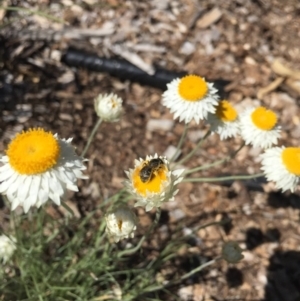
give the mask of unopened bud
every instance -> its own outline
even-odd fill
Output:
[[[16,246],[16,238],[12,236],[7,236],[3,234],[4,235],[0,235],[0,261],[2,261],[4,263],[8,262],[9,260],[12,256],[17,247]]]
[[[231,263],[238,263],[241,259],[245,258],[244,257],[242,253],[243,250],[240,247],[237,242],[233,241],[229,241],[224,244],[222,248],[222,258],[228,262]]]
[[[114,239],[115,243],[122,239],[127,238],[133,238],[134,236],[134,232],[136,229],[136,216],[128,207],[122,206],[110,213],[106,214],[105,218],[106,220],[106,231],[110,237]]]
[[[118,121],[123,111],[122,104],[122,99],[120,98],[115,94],[112,93],[108,95],[106,93],[105,95],[99,94],[98,96],[94,101],[95,110],[98,116],[107,122],[114,122]]]

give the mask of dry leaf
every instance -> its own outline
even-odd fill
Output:
[[[300,80],[300,71],[291,69],[281,63],[279,59],[275,59],[271,66],[271,67],[273,71],[277,74],[281,76],[288,77],[295,79]]]
[[[292,89],[300,95],[300,80],[295,80],[291,78],[289,78],[288,80],[287,78],[286,84]]]
[[[257,95],[258,99],[262,99],[262,97],[274,90],[284,81],[284,77],[278,77],[271,83],[267,86],[259,89]]]
[[[218,8],[214,8],[207,13],[201,18],[198,20],[197,25],[198,27],[202,28],[206,28],[208,27],[219,20],[221,18],[222,14],[221,10]]]
[[[119,46],[121,45],[114,45],[110,47],[112,51],[116,54],[121,56],[134,65],[151,75],[153,75],[155,72],[154,67],[147,63],[137,54],[131,51],[129,51],[124,47]]]

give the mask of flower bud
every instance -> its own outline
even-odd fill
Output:
[[[230,263],[238,263],[241,259],[245,258],[244,257],[242,253],[242,250],[236,241],[229,241],[224,244],[222,248],[222,255],[223,259]]]
[[[105,215],[106,223],[106,231],[109,236],[114,239],[115,242],[119,242],[119,240],[130,237],[131,238],[135,237],[134,236],[134,231],[136,228],[136,216],[128,207],[122,206],[112,212]]]
[[[12,236],[0,235],[0,260],[2,260],[4,264],[5,263],[10,259],[16,249],[16,239],[13,237]]]
[[[94,100],[94,104],[95,110],[97,115],[105,121],[110,122],[114,122],[118,121],[121,115],[123,110],[122,107],[122,99],[120,98],[115,94],[111,93],[112,94],[104,94],[106,95],[99,94],[98,97]]]

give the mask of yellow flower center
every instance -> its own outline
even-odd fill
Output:
[[[11,142],[6,153],[9,159],[9,162],[12,168],[20,174],[28,175],[32,175],[42,173],[52,168],[56,164],[59,157],[60,151],[60,147],[58,142],[51,132],[46,132],[40,128],[35,129],[31,129],[26,132],[19,133]]]
[[[234,108],[228,101],[224,100],[222,101],[220,101],[216,109],[216,116],[221,120],[224,122],[231,122],[236,120],[238,115],[236,110]]]
[[[257,107],[259,108],[255,109],[251,116],[253,122],[259,129],[268,131],[274,128],[277,122],[277,117],[275,113],[274,112],[263,107]]]
[[[178,92],[181,97],[185,100],[190,101],[198,101],[202,99],[207,93],[208,89],[208,85],[204,79],[198,76],[194,75],[190,75],[183,77],[180,81],[178,88]]]
[[[147,182],[142,182],[142,181],[140,177],[140,173],[141,169],[145,166],[143,161],[141,165],[136,168],[133,172],[133,186],[136,190],[139,195],[146,196],[147,191],[151,193],[160,193],[162,188],[162,183],[167,180],[167,176],[168,170],[166,166],[164,165],[162,166],[157,170],[153,172],[151,177],[149,181]]]
[[[282,152],[282,160],[287,170],[291,173],[297,176],[300,176],[300,148],[292,147],[288,147],[290,148],[285,148]]]

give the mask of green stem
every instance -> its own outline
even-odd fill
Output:
[[[180,278],[180,281],[184,280],[188,278],[194,274],[201,271],[202,270],[207,267],[215,263],[219,260],[222,259],[222,256],[219,256],[214,259],[205,263],[189,272],[190,273],[187,273]]]
[[[210,168],[213,167],[217,166],[234,158],[237,154],[245,145],[245,143],[243,143],[239,148],[230,155],[228,156],[223,159],[213,162],[213,163],[201,166],[191,169],[187,170],[184,174],[185,175],[196,172],[201,170],[205,170]]]
[[[20,226],[20,221],[18,220],[17,222],[17,217],[18,219],[20,218],[16,216],[15,212],[11,210],[10,213],[10,219],[12,220],[13,226],[13,230],[15,233],[15,235],[17,242],[18,255],[16,259],[20,272],[21,280],[26,292],[28,299],[32,298],[31,297],[30,288],[29,290],[28,283],[27,274],[31,272],[26,271],[25,273],[24,268],[24,264],[21,263],[26,262],[19,259],[24,257],[19,257],[20,255],[22,256],[24,251],[23,249],[24,249],[23,241],[21,238],[21,232],[22,230]],[[6,196],[4,194],[3,199],[5,199],[7,203],[9,201],[8,200]],[[33,281],[36,288],[36,283],[34,278],[31,276],[33,280]],[[39,300],[41,301],[41,297],[39,294]],[[32,224],[32,221],[30,221],[30,224]]]
[[[218,260],[222,259],[222,256],[219,256],[214,259],[203,264],[189,272],[185,274],[178,279],[173,281],[168,282],[167,284],[163,285],[156,286],[145,290],[144,293],[147,293],[156,291],[164,289],[168,287],[173,286],[178,284],[182,281],[188,278],[194,274],[213,264],[215,264]]]
[[[207,137],[211,134],[211,130],[208,130],[207,132],[200,140],[197,144],[195,148],[181,160],[180,161],[175,164],[178,165],[182,164],[192,157],[195,153],[200,147]]]
[[[260,174],[248,175],[238,175],[222,177],[218,177],[214,178],[215,177],[209,178],[186,178],[181,182],[215,182],[231,180],[244,180],[257,178],[265,175],[263,174],[265,173],[258,173]]]
[[[86,145],[81,155],[81,157],[84,157],[86,154],[95,135],[98,129],[102,122],[102,120],[103,119],[99,118],[92,131],[90,135]]]
[[[39,11],[32,10],[21,7],[8,6],[6,7],[0,6],[1,11],[2,10],[13,11],[21,11],[32,14],[35,14],[48,19],[52,21],[64,24],[68,24],[64,20],[54,17],[53,16],[43,12]]]
[[[171,156],[170,162],[173,162],[177,157],[184,141],[185,140],[188,128],[188,124],[185,124],[184,130],[182,134],[179,142],[176,148],[176,150],[172,157]]]
[[[129,255],[133,254],[137,251],[139,250],[142,245],[142,244],[152,231],[154,228],[158,223],[161,213],[161,208],[157,208],[155,219],[154,221],[147,231],[140,240],[139,242],[134,248],[126,250],[123,251],[118,254],[118,258],[120,258],[124,256],[125,255]]]
[[[43,301],[44,300],[40,292],[39,287],[34,274],[31,275],[32,281],[33,279],[34,286],[36,290],[37,295],[40,301]]]
[[[75,215],[72,209],[63,201],[62,203],[61,201],[61,205],[70,213],[72,218],[75,216]]]

